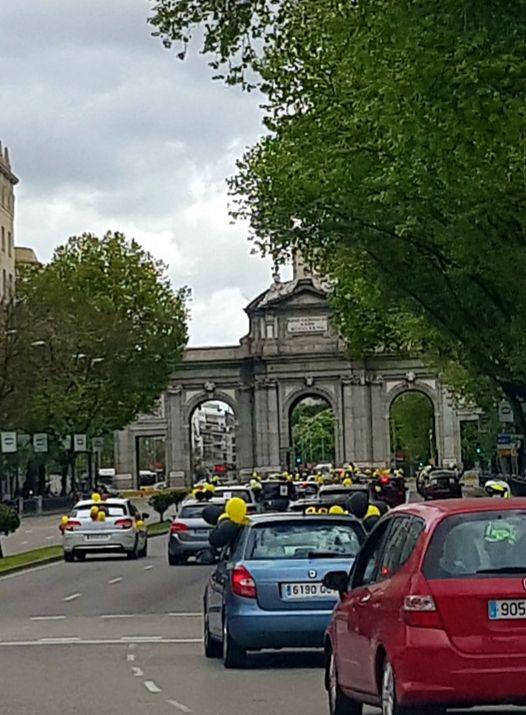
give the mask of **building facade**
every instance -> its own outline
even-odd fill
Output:
[[[15,262],[14,229],[15,201],[14,188],[19,180],[12,171],[8,149],[3,147],[0,142],[0,299],[5,302],[14,294],[15,284]]]
[[[425,395],[433,405],[437,463],[442,464],[462,461],[461,422],[479,419],[476,411],[459,409],[448,389],[434,369],[417,359],[404,358],[390,353],[375,354],[363,359],[349,355],[346,344],[331,324],[331,311],[325,286],[296,263],[293,281],[282,283],[277,275],[272,286],[246,307],[250,323],[249,334],[236,346],[188,349],[165,394],[162,413],[142,418],[116,435],[116,469],[123,486],[136,483],[137,467],[135,460],[137,438],[154,434],[165,437],[167,475],[173,484],[192,481],[192,424],[195,413],[205,402],[222,401],[231,407],[236,421],[236,448],[237,470],[245,477],[255,469],[262,473],[272,473],[291,467],[293,458],[292,415],[297,405],[307,397],[320,398],[327,402],[335,417],[335,460],[338,465],[349,463],[366,466],[386,466],[393,462],[394,450],[391,441],[390,421],[392,404],[402,395],[413,391]]]
[[[236,464],[235,423],[235,415],[220,403],[213,402],[202,405],[196,409],[192,421],[192,464],[194,471],[198,466],[212,472],[216,466],[221,465],[228,471],[228,466]]]

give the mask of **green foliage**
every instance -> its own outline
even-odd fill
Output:
[[[435,456],[434,433],[434,408],[429,398],[419,392],[410,392],[399,396],[392,405],[390,417],[391,443],[394,451],[405,453],[412,472],[419,463],[427,464],[431,458]]]
[[[15,381],[10,397],[2,402],[2,422],[30,432],[46,431],[57,438],[77,432],[97,436],[122,428],[142,412],[149,412],[165,387],[187,340],[185,291],[174,292],[169,283],[164,266],[143,250],[137,242],[128,240],[120,233],[108,233],[102,239],[90,234],[74,237],[56,251],[49,264],[23,274],[19,279],[17,303],[11,320],[16,330],[14,345],[15,356],[11,363]]]
[[[166,511],[173,505],[178,506],[188,494],[188,489],[176,489],[172,490],[166,490],[158,493],[151,496],[148,502],[153,509],[160,515],[160,521],[162,522]]]
[[[302,462],[314,464],[326,461],[333,461],[335,456],[335,418],[332,409],[328,408],[325,403],[318,403],[314,404],[302,403],[295,408],[292,418],[293,423],[292,433],[295,456],[301,458]]]
[[[492,399],[504,392],[524,430],[520,400],[526,397],[526,284],[523,279],[526,268],[524,160],[526,65],[526,1],[481,3],[474,0],[356,0],[305,0],[301,2],[186,0],[158,0],[153,22],[165,41],[188,42],[194,28],[204,27],[203,51],[225,68],[228,81],[246,81],[247,71],[258,73],[267,101],[266,125],[271,132],[247,153],[231,186],[238,202],[234,215],[249,220],[253,238],[263,251],[283,259],[298,247],[320,273],[331,279],[342,331],[356,355],[391,346],[421,353],[460,378],[457,389],[484,393]]]
[[[8,534],[16,531],[20,525],[20,520],[19,516],[15,510],[8,506],[0,503],[0,533]]]

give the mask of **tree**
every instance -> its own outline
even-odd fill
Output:
[[[15,532],[20,527],[20,519],[16,511],[7,505],[0,503],[0,534],[8,535]],[[0,558],[3,558],[3,553],[1,539],[0,540]]]
[[[301,458],[303,463],[309,462],[314,464],[334,459],[335,449],[335,419],[333,411],[325,403],[309,404],[304,403],[297,406],[293,414],[293,421],[292,432],[294,448],[296,456]]]
[[[159,396],[164,391],[187,340],[185,290],[174,291],[169,282],[164,265],[154,259],[135,242],[118,233],[108,233],[101,239],[91,234],[74,237],[56,251],[49,264],[22,274],[19,279],[16,305],[12,322],[15,357],[11,361],[15,384],[1,405],[3,424],[31,433],[46,432],[51,436],[52,444],[60,450],[65,470],[76,457],[72,446],[63,448],[64,438],[75,433],[100,436],[122,428],[135,419],[138,414],[150,412]]]
[[[427,464],[431,458],[435,458],[434,431],[434,408],[429,398],[419,392],[409,392],[401,395],[396,399],[391,408],[390,422],[391,430],[391,442],[394,452],[403,452],[412,472],[419,463]]]
[[[156,494],[149,498],[149,505],[158,513],[160,518],[160,522],[164,522],[164,515],[167,510],[174,504],[174,494],[170,491],[163,491]]]
[[[266,125],[271,132],[247,153],[231,186],[239,202],[233,215],[250,220],[252,235],[262,249],[280,258],[299,248],[318,271],[332,280],[344,334],[352,342],[356,338],[345,326],[354,322],[349,312],[358,305],[364,325],[360,339],[366,345],[385,342],[384,326],[403,342],[416,343],[440,366],[459,366],[472,384],[480,383],[494,395],[503,393],[513,406],[519,427],[526,429],[521,402],[526,396],[525,325],[526,287],[522,279],[526,265],[524,159],[521,149],[526,129],[523,102],[526,71],[526,1],[482,3],[471,0],[369,1],[305,0],[301,2],[219,3],[172,2],[158,2],[157,27],[164,37],[187,42],[180,30],[205,21],[204,51],[213,53],[215,63],[233,58],[229,81],[240,81],[240,55],[246,46],[244,72],[258,71],[267,100]]]

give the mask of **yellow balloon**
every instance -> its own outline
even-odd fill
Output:
[[[94,502],[101,502],[101,495],[98,493],[93,493],[91,496],[91,500]]]
[[[93,517],[97,516],[99,512],[99,508],[96,506],[92,506],[91,510],[90,511],[90,515]]]
[[[317,511],[316,507],[308,507],[305,512],[308,515],[316,514],[317,512]]]
[[[97,521],[102,522],[104,522],[106,519],[106,515],[104,511],[99,511],[97,515]]]
[[[238,497],[234,497],[227,502],[226,507],[226,512],[228,516],[233,523],[241,525],[243,521],[247,515],[247,506],[246,502],[242,499]]]
[[[346,487],[354,486],[353,485],[353,483],[352,479],[348,478],[346,478],[343,482],[343,486]]]
[[[381,513],[377,506],[373,506],[375,505],[370,505],[369,507],[365,518],[371,517],[372,516],[376,516],[380,517]]]
[[[330,508],[329,513],[329,514],[334,515],[342,515],[346,514],[345,510],[340,506],[339,505],[335,505]]]
[[[69,521],[69,517],[67,516],[62,516],[61,521],[61,525],[63,526],[67,525]]]
[[[136,523],[137,528],[142,530],[144,528],[145,524],[145,522],[141,520],[138,520]]]

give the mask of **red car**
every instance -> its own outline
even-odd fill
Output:
[[[459,499],[406,505],[390,512],[380,521],[363,546],[350,574],[332,571],[323,581],[326,586],[340,592],[341,597],[326,635],[326,679],[331,715],[361,715],[364,703],[383,707],[384,715],[443,713],[447,707],[472,707],[484,705],[526,705],[526,500]]]

